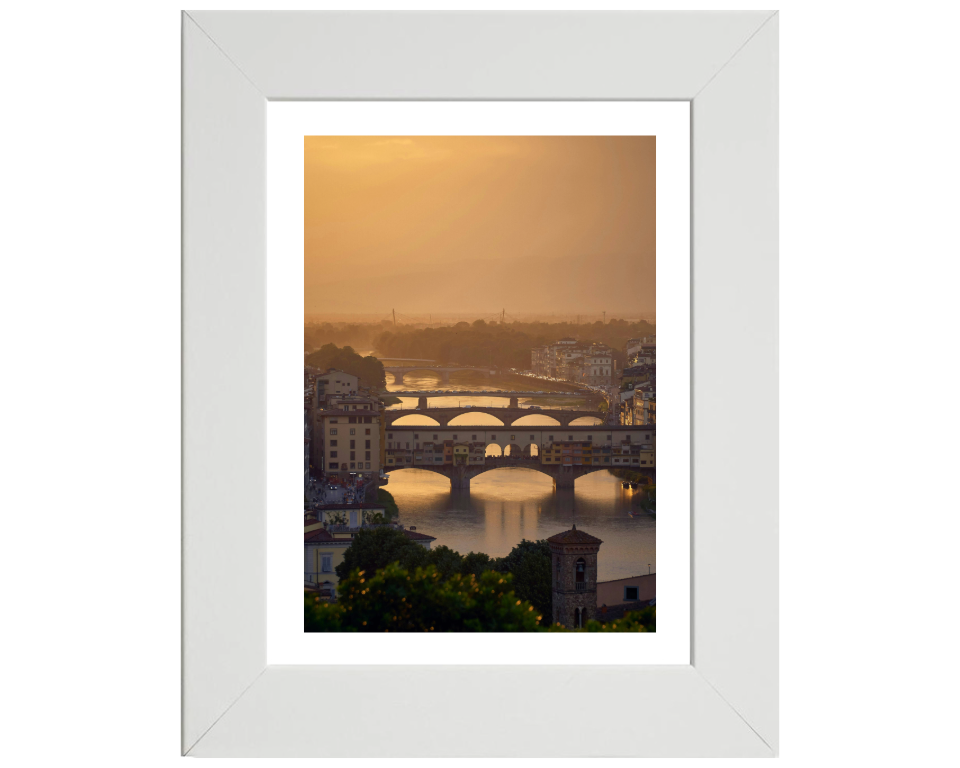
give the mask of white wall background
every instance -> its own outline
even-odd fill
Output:
[[[179,145],[179,19],[177,6],[112,4],[95,9],[83,4],[14,7],[5,12],[3,158],[4,215],[0,301],[4,334],[2,392],[4,530],[0,552],[5,632],[5,762],[23,767],[77,759],[94,766],[169,765],[178,761],[179,695]],[[956,10],[947,4],[903,6],[788,2],[781,18],[782,152],[782,760],[789,766],[946,763],[954,721],[956,617],[953,595],[958,506],[952,488],[957,451],[944,426],[957,422],[955,353],[957,263]],[[423,3],[417,7],[470,7],[477,4]],[[900,383],[894,390],[875,383],[894,375]],[[560,2],[522,7],[577,7]]]

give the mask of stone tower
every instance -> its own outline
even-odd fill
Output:
[[[553,622],[568,628],[578,628],[584,626],[587,621],[596,618],[597,608],[597,559],[601,540],[577,529],[575,523],[572,529],[555,535],[547,539],[551,549],[553,576],[552,584]]]

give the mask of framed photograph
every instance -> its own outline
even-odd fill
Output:
[[[201,11],[183,15],[183,754],[200,756],[775,756],[777,749],[777,18],[776,13],[374,13]],[[299,583],[298,495],[303,500],[303,588]]]

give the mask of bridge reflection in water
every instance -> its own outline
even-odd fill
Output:
[[[599,567],[599,579],[606,580],[639,575],[656,570],[656,520],[648,515],[630,518],[631,500],[637,492],[623,489],[618,479],[603,470],[578,479],[575,490],[554,491],[551,478],[535,471],[516,468],[507,470],[486,472],[473,480],[470,492],[451,492],[448,478],[424,470],[408,469],[391,472],[389,490],[396,500],[401,511],[401,522],[438,538],[434,546],[445,545],[464,554],[470,551],[485,552],[493,557],[506,555],[521,539],[541,539],[570,528],[576,512],[576,524],[604,541]]]

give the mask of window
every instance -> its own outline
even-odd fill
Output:
[[[438,440],[438,435],[434,433],[432,437],[434,441]]]
[[[458,439],[458,435],[454,434],[452,438],[453,440],[457,440]]]
[[[329,443],[331,447],[336,447],[337,445],[337,440],[330,440],[330,443]]]
[[[414,438],[415,440],[419,440],[419,434],[414,434]]]
[[[325,573],[329,573],[333,571],[332,562],[332,555],[322,555],[321,560],[321,572]]]
[[[353,424],[357,423],[357,417],[353,416],[351,416],[347,419],[349,423]],[[351,434],[355,434],[355,430],[351,429]]]
[[[569,435],[568,438],[571,442],[573,439],[573,435]]]
[[[490,439],[492,440],[496,440],[496,434],[491,434]]]
[[[531,434],[529,437],[530,442],[535,440],[535,435]]]
[[[366,449],[370,449],[371,445],[371,441],[370,440],[366,440],[365,443],[365,447]]]
[[[370,427],[365,429],[365,434],[368,435],[372,434],[371,433]]]
[[[337,435],[338,433],[338,432],[337,428],[332,428],[330,431],[331,435]]]
[[[516,436],[515,435],[511,435],[510,438],[511,442],[513,442],[516,440]]]
[[[331,451],[330,453],[330,457],[333,458],[337,458],[337,451]]]
[[[355,453],[354,451],[350,451],[350,457],[351,461],[355,460]]]
[[[624,586],[624,600],[629,601],[639,600],[639,590],[638,586]]]
[[[477,435],[475,434],[472,435],[472,440],[475,441],[477,440]]]
[[[356,429],[354,428],[350,428],[350,435],[355,435],[356,433]]]
[[[350,469],[355,469],[355,465],[354,462],[351,462],[350,465]]]
[[[330,462],[328,467],[332,470],[335,470],[339,468],[339,463],[337,462]]]
[[[353,449],[357,446],[355,446],[356,441],[351,439],[350,442],[350,448]]]
[[[549,437],[549,441],[552,442],[554,442],[554,435],[550,435]]]
[[[392,440],[393,438],[393,434],[391,433],[388,434],[388,439]]]
[[[366,451],[365,454],[365,459],[368,460],[371,458],[371,453],[370,451]]]
[[[370,469],[371,467],[370,463],[368,462],[366,462],[366,469]]]

